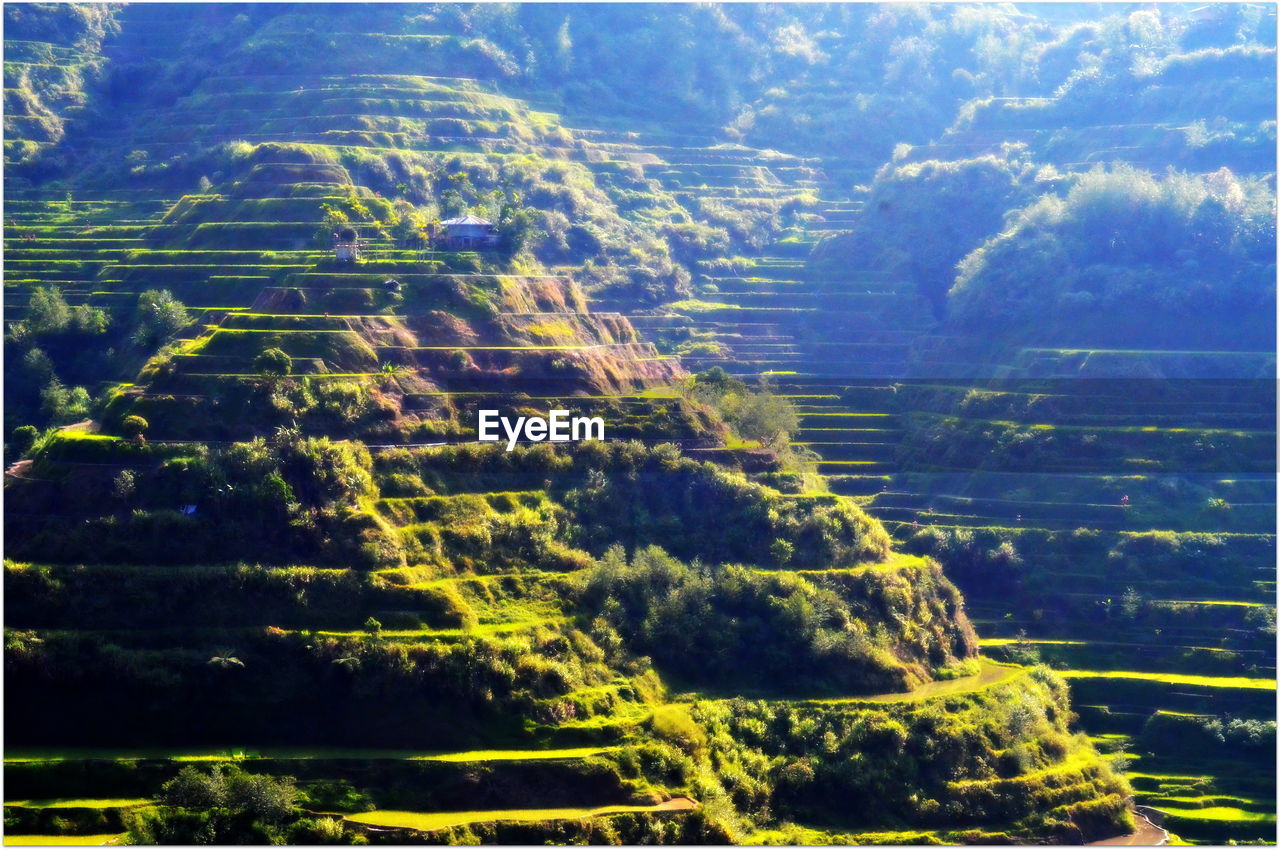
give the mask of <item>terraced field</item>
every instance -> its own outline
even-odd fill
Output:
[[[763,256],[737,280],[716,280],[693,301],[672,304],[660,315],[634,315],[635,325],[662,345],[698,352],[682,359],[695,368],[719,365],[740,376],[770,373],[801,416],[795,442],[813,451],[832,491],[856,495],[909,549],[941,557],[965,592],[974,621],[998,657],[1041,658],[1065,671],[1087,730],[1137,736],[1154,711],[1274,718],[1275,444],[1274,353],[1025,349],[1005,368],[966,361],[969,342],[933,336],[917,298],[891,282],[861,277],[855,268],[839,283],[814,277],[800,260]],[[1261,790],[1261,817],[1218,810],[1190,824],[1171,811],[1170,828],[1197,840],[1274,835],[1270,756],[1257,754],[1242,787]],[[1148,739],[1133,769],[1177,760],[1177,746]],[[1207,770],[1199,801],[1237,787],[1233,776]],[[992,557],[1007,540],[1013,565],[980,566]],[[1138,782],[1138,802],[1162,803]],[[809,304],[823,297],[820,322]]]
[[[1204,381],[1168,382],[1166,399],[1144,400],[1146,385],[1061,379],[940,385],[912,382],[872,390],[829,381],[822,397],[793,392],[804,419],[799,439],[824,456],[818,467],[831,474],[844,459],[851,474],[830,476],[831,488],[862,494],[867,511],[880,518],[910,549],[941,558],[963,590],[989,653],[1022,660],[1039,657],[1065,672],[1086,730],[1125,736],[1114,750],[1130,753],[1138,801],[1168,811],[1167,827],[1185,839],[1212,840],[1274,836],[1274,768],[1267,752],[1248,756],[1250,768],[1226,768],[1172,740],[1142,734],[1153,712],[1272,718],[1275,689],[1274,621],[1275,557],[1274,397],[1266,381],[1237,380],[1219,394]],[[1154,791],[1177,785],[1141,779],[1152,766],[1205,771],[1183,801],[1170,801]],[[980,425],[916,411],[937,409],[940,395],[983,408],[976,395],[1001,411]],[[1053,410],[1022,425],[1020,393]],[[1223,793],[1255,800],[1252,811],[1211,805]],[[811,430],[811,423],[834,421],[851,425],[848,431]],[[813,436],[839,434],[848,442],[827,446]],[[1179,806],[1205,807],[1210,814],[1197,814]]]
[[[375,811],[349,816],[349,820],[378,827],[406,828],[421,832],[432,832],[450,827],[479,823],[510,822],[536,822],[562,820],[582,820],[636,812],[671,812],[692,810],[697,805],[687,798],[677,798],[649,806],[631,806],[625,805],[578,808],[472,811],[424,813],[397,811]]]
[[[1101,751],[1178,837],[1194,841],[1275,840],[1275,763],[1256,724],[1275,718],[1275,352],[1037,345],[995,355],[989,341],[946,330],[914,283],[875,269],[824,264],[814,246],[858,223],[879,163],[870,148],[819,156],[751,147],[797,105],[847,108],[851,90],[815,77],[759,97],[760,115],[733,127],[574,114],[500,43],[431,11],[407,22],[373,6],[323,34],[291,15],[227,21],[232,38],[114,121],[86,109],[110,62],[179,62],[164,5],[132,4],[97,36],[76,43],[6,40],[5,326],[27,319],[33,291],[55,286],[67,301],[130,316],[144,293],[167,290],[194,321],[159,351],[103,354],[115,372],[75,379],[106,400],[93,421],[44,436],[33,458],[8,473],[6,528],[22,559],[6,564],[6,653],[26,691],[17,728],[25,745],[5,751],[6,843],[107,843],[148,818],[161,785],[191,766],[297,778],[304,812],[373,840],[469,843],[949,842],[1084,840],[1124,822],[1126,793]],[[932,144],[898,146],[893,164],[996,154],[1055,187],[1101,163],[1271,171],[1274,101],[1244,73],[1273,52],[1197,51],[1210,90],[1229,93],[1210,128],[1202,100],[1181,97],[1178,65],[1142,60],[1130,125],[1085,125],[1075,82],[1048,97],[975,99]],[[588,614],[586,584],[614,545],[662,544],[693,566],[674,600],[720,588],[725,558],[749,564],[727,582],[737,610],[725,623],[805,632],[797,647],[835,668],[865,663],[849,688],[689,687],[652,660],[680,639],[648,622],[623,638],[626,563],[612,576],[624,590]],[[793,443],[813,455],[804,493],[779,493],[768,453],[726,438],[723,426],[674,387],[687,373],[716,366],[744,379],[767,374],[800,416]],[[564,408],[608,421],[609,441],[638,440],[591,454],[487,453],[473,442],[478,409]],[[436,250],[397,217],[412,207],[535,222],[531,253]],[[348,225],[363,244],[359,263],[338,262],[329,242]],[[89,718],[58,723],[83,692],[102,694]],[[611,489],[604,463],[649,493]],[[240,508],[234,536],[204,523]],[[754,582],[771,582],[769,605],[750,609]],[[790,542],[824,549],[797,569]],[[761,530],[743,545],[723,515]],[[124,438],[127,416],[144,417],[146,438]],[[79,177],[37,189],[43,169]]]

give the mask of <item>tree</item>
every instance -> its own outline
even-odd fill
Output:
[[[71,311],[58,287],[34,287],[28,301],[28,310],[25,324],[30,331],[36,334],[56,333],[65,329],[71,321]]]
[[[1142,603],[1142,598],[1133,587],[1127,587],[1121,598],[1121,611],[1126,618],[1131,620],[1135,618],[1141,609]]]
[[[298,795],[292,777],[273,777],[268,775],[252,774],[237,771],[230,774],[226,782],[227,802],[229,808],[269,822],[279,822],[293,814]]]
[[[427,220],[426,215],[406,201],[400,200],[395,203],[394,207],[396,218],[390,229],[391,236],[400,244],[407,247],[420,245],[423,241]]]
[[[815,253],[815,262],[837,268],[851,264],[872,266],[912,279],[940,319],[945,311],[947,293],[954,283],[956,263],[1000,230],[1006,212],[1026,202],[1032,191],[1022,186],[1020,166],[992,155],[978,158],[945,162],[933,160],[884,166],[877,174],[864,210],[852,233],[826,240]],[[946,209],[952,214],[938,215],[939,209]]]
[[[112,491],[114,497],[121,501],[126,502],[132,498],[136,490],[136,474],[131,470],[123,470],[114,477]]]
[[[757,440],[769,447],[782,447],[786,445],[792,432],[798,428],[799,418],[794,407],[789,401],[774,394],[768,384],[762,379],[759,390],[744,397],[735,412],[733,423],[742,437]]]
[[[122,433],[127,437],[131,439],[140,439],[149,428],[149,424],[146,419],[138,415],[129,415],[124,418],[121,424]]]
[[[744,395],[747,390],[745,383],[739,379],[732,377],[721,366],[716,366],[708,370],[694,375],[691,380],[690,391],[693,396],[700,401],[719,407],[721,401],[730,395]]]
[[[55,377],[54,365],[51,359],[44,351],[37,347],[33,347],[24,354],[22,360],[22,366],[25,372],[38,384],[46,384]]]
[[[207,663],[210,666],[225,670],[242,669],[245,665],[243,661],[231,654],[234,650],[225,649],[221,650],[217,650],[217,654],[211,657]]]
[[[39,436],[39,430],[34,425],[24,425],[15,428],[11,435],[10,446],[15,456],[25,455],[34,445]]]
[[[180,302],[167,290],[149,290],[142,293],[138,301],[133,339],[138,346],[153,347],[177,335],[191,320],[184,305]]]
[[[286,844],[286,828],[297,816],[298,791],[293,778],[247,773],[237,767],[216,765],[207,773],[189,765],[161,787],[159,800],[165,806],[142,810],[130,819],[128,841],[132,844]],[[310,837],[309,832],[331,844],[342,839],[341,826],[336,830],[331,826],[318,830],[308,821],[308,828],[298,832],[299,837]]]
[[[264,350],[255,358],[253,364],[255,371],[264,376],[288,376],[291,372],[291,358],[282,349],[272,347]]]
[[[1233,350],[1263,350],[1275,346],[1275,192],[1264,180],[1239,180],[1225,170],[1204,176],[1170,173],[1160,176],[1119,164],[1108,170],[1099,168],[1074,178],[1064,196],[1048,195],[1009,216],[1009,226],[967,255],[958,265],[957,279],[949,294],[948,320],[958,327],[1010,345],[1033,339],[1036,345],[1068,346],[1087,341],[1090,346],[1125,348],[1229,348]]]
[[[110,315],[104,310],[83,303],[72,309],[71,327],[75,332],[90,336],[102,335],[106,332],[110,323]]]
[[[205,773],[192,766],[183,767],[176,776],[162,785],[160,799],[167,805],[186,808],[212,808],[224,806],[227,799],[226,780],[221,766],[214,766],[209,773]]]
[[[508,191],[504,196],[499,209],[497,228],[499,235],[499,252],[504,256],[509,258],[520,252],[532,239],[537,237],[538,211],[525,207],[518,193]]]
[[[86,418],[90,413],[91,399],[85,387],[68,388],[55,378],[41,391],[42,411],[56,424],[65,424]]]

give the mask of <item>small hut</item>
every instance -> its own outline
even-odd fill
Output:
[[[447,250],[482,250],[497,247],[498,235],[495,225],[489,220],[473,215],[466,215],[461,217],[449,219],[441,222],[442,235],[439,243]]]

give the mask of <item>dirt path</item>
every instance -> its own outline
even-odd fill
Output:
[[[1169,833],[1161,827],[1154,824],[1143,814],[1134,811],[1135,831],[1132,833],[1093,842],[1088,846],[1155,846],[1166,845],[1169,841]]]
[[[930,682],[907,692],[811,700],[818,703],[827,704],[854,703],[886,703],[915,702],[933,698],[952,696],[975,692],[1006,682],[1025,672],[1026,668],[1020,666],[1000,664],[983,658],[979,660],[980,668],[977,674],[950,680]]]
[[[5,471],[5,474],[14,478],[23,479],[26,477],[25,473],[32,467],[33,461],[29,459],[24,459],[16,462]]]

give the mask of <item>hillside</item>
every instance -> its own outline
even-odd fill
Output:
[[[1132,832],[1131,796],[1184,841],[1275,840],[1275,12],[1260,6],[1087,7],[259,5],[6,5],[5,396],[6,840],[163,843],[1078,843]],[[604,421],[604,441],[479,443],[479,410],[539,417],[556,408]],[[493,224],[480,244],[451,237],[465,214]]]

